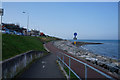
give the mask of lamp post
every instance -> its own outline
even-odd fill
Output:
[[[3,10],[1,7],[0,10],[1,21],[0,25],[1,23],[0,27],[1,25],[0,29],[2,29],[2,22]]]
[[[27,15],[27,34],[28,36],[28,32],[29,22],[29,14],[30,13],[22,12],[25,14],[26,13]]]

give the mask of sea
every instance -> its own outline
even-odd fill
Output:
[[[104,56],[109,57],[113,59],[119,60],[120,58],[120,50],[118,46],[118,44],[120,41],[118,40],[76,40],[78,42],[91,42],[100,43],[104,43],[102,44],[91,44],[85,45],[78,47],[84,49],[95,54],[98,54]],[[75,40],[70,40],[70,41],[74,41]]]

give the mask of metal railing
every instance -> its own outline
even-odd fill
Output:
[[[71,68],[71,59],[72,59],[84,65],[85,67],[85,80],[87,80],[87,75],[88,77],[87,72],[88,67],[97,72],[109,79],[114,80],[116,80],[114,78],[110,76],[95,68],[89,65],[88,64],[81,61],[77,59],[66,54],[62,53],[59,53],[60,56],[57,55],[57,57],[69,70],[69,79],[70,77],[70,73],[71,75],[70,70],[78,79],[82,80],[82,78],[80,78],[80,76],[72,69]],[[66,62],[65,64],[64,57],[65,56],[69,58],[69,66]],[[61,54],[63,55],[61,60]],[[64,67],[64,66],[63,65],[63,67]]]

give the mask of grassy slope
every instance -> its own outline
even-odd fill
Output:
[[[79,80],[74,74],[74,72],[73,74],[71,70],[70,72],[70,76],[71,80],[74,78],[75,80]],[[64,68],[65,72],[66,70],[67,75],[69,75],[69,68],[65,67]]]
[[[14,56],[18,54],[23,53],[30,50],[36,50],[45,51],[45,49],[44,49],[42,41],[41,42],[40,38],[28,36],[22,36],[12,35],[6,34],[2,34],[2,59],[4,60]]]
[[[57,40],[61,40],[59,38],[51,37],[39,37],[42,42],[47,42]]]

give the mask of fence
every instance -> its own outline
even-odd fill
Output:
[[[60,60],[63,64],[63,68],[65,64],[65,66],[69,69],[69,79],[70,77],[71,72],[70,74],[71,71],[78,79],[82,80],[83,79],[87,80],[89,78],[97,78],[110,79],[114,80],[114,78],[110,76],[95,68],[91,66],[86,63],[79,60],[66,54],[62,53],[57,53],[57,57],[59,61]]]

